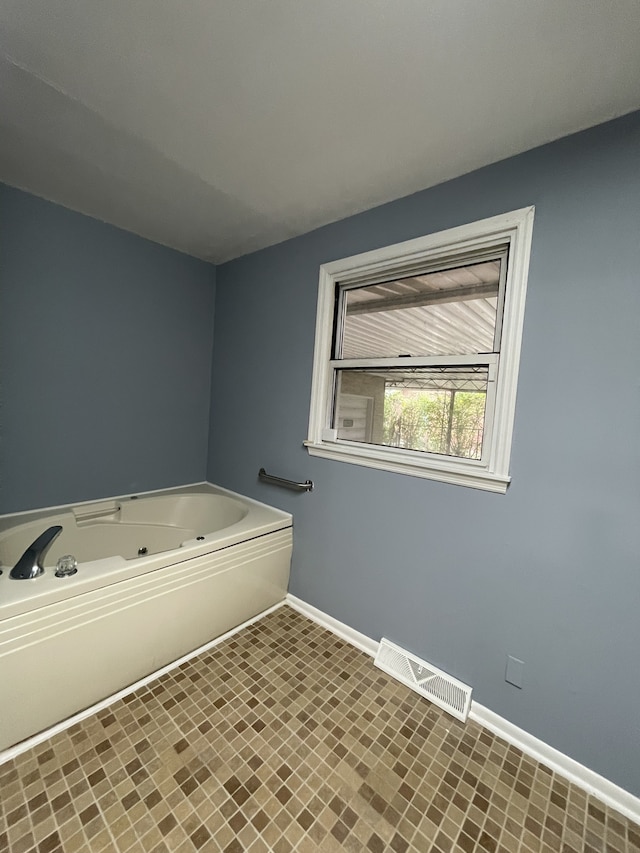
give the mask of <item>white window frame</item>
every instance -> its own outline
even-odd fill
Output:
[[[505,494],[510,479],[509,470],[525,302],[535,207],[529,207],[322,265],[320,272],[308,440],[304,443],[311,455]],[[508,259],[499,354],[481,359],[485,363],[491,362],[485,418],[485,442],[488,449],[481,460],[468,460],[419,451],[341,440],[331,426],[336,365],[332,360],[332,345],[337,285],[367,284],[411,275],[442,260],[448,264],[460,256],[468,263],[470,257],[502,248],[508,244]],[[433,363],[454,363],[456,357],[433,358]],[[425,359],[404,359],[401,364],[408,366],[413,361],[424,364]],[[342,367],[357,366],[354,362],[342,360]],[[380,359],[375,362],[398,362],[394,359]],[[469,357],[463,357],[463,363],[469,363]]]

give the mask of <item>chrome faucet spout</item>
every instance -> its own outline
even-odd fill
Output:
[[[61,525],[55,525],[50,527],[46,530],[38,537],[34,541],[27,549],[11,571],[9,576],[13,579],[29,579],[34,578],[43,573],[42,559],[45,551],[63,529]]]

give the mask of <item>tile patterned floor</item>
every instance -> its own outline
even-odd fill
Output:
[[[409,853],[461,851],[611,853],[640,850],[640,828],[472,722],[464,726],[374,668],[371,659],[285,606],[212,650],[0,768],[0,850],[15,853],[178,851],[200,851],[300,853],[346,851]]]

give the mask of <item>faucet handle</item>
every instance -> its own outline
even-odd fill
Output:
[[[64,555],[58,559],[55,575],[57,577],[68,577],[77,573],[77,559],[72,555]]]

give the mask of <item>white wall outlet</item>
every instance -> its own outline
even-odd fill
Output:
[[[523,673],[524,663],[523,661],[512,656],[508,655],[506,664],[505,681],[522,690],[523,682]]]

